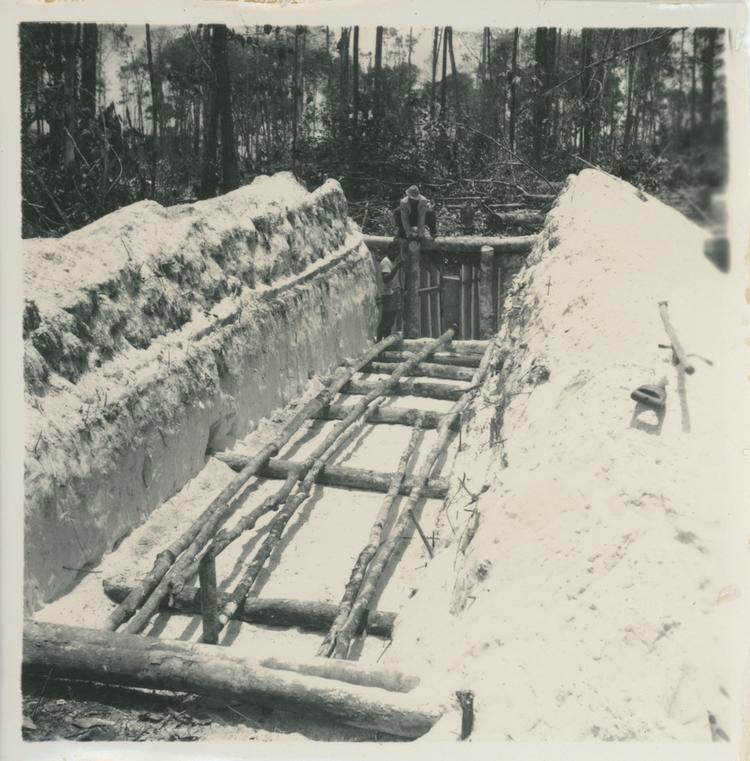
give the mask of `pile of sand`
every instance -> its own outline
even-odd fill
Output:
[[[738,310],[741,292],[703,256],[704,232],[664,204],[603,173],[589,170],[569,179],[523,272],[519,276],[506,303],[506,319],[498,339],[497,372],[490,377],[463,433],[464,449],[456,461],[454,490],[443,518],[444,549],[435,557],[429,579],[398,618],[394,644],[384,661],[419,670],[444,694],[463,687],[475,691],[475,740],[562,741],[599,740],[710,741],[709,711],[729,737],[736,733],[738,615],[746,563],[743,520],[748,496],[743,474],[743,425],[748,410],[743,397]],[[657,303],[667,299],[672,322],[697,371],[690,376],[674,365]],[[665,415],[635,405],[629,393],[639,385],[663,379],[668,383]],[[432,735],[456,730],[455,716]]]

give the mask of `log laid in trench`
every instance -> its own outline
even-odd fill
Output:
[[[458,400],[467,387],[454,383],[441,383],[433,381],[425,381],[411,377],[399,379],[389,390],[389,394],[407,395],[454,401]],[[355,394],[369,394],[375,387],[378,382],[367,379],[352,379],[344,389],[344,393]]]
[[[336,648],[338,635],[348,620],[349,615],[359,593],[369,564],[381,543],[384,527],[399,494],[409,462],[422,435],[420,427],[418,423],[412,432],[408,443],[400,458],[398,466],[391,479],[387,494],[371,527],[367,545],[361,550],[353,567],[341,598],[336,616],[316,654],[327,658],[333,654]]]
[[[463,367],[478,367],[481,358],[481,354],[476,354],[458,353],[447,351],[437,352],[427,359],[423,364],[429,364],[433,363]],[[400,363],[407,359],[413,357],[413,353],[405,350],[388,350],[381,353],[377,358],[377,362]]]
[[[388,491],[391,474],[352,467],[327,464],[319,472],[316,479],[317,483],[328,486],[384,493]],[[273,458],[262,470],[260,475],[266,478],[285,479],[297,463],[288,460]],[[430,480],[425,487],[424,496],[433,499],[443,499],[448,493],[448,480],[439,476]],[[227,452],[214,455],[235,470],[241,470],[249,458],[244,455]],[[400,487],[400,494],[408,496],[413,483],[412,479],[406,478]]]
[[[391,407],[380,406],[376,409],[367,413],[365,418],[368,423],[414,426],[418,418],[422,417],[422,429],[436,429],[445,413],[432,410],[422,410],[417,408]],[[324,420],[335,420],[344,418],[350,406],[341,402],[336,402],[325,408],[317,417]]]
[[[460,355],[479,355],[480,360],[488,345],[489,341],[484,339],[453,340],[443,351]],[[411,339],[404,338],[393,347],[394,350],[410,352],[418,352],[426,346],[432,339],[427,338]]]
[[[416,692],[406,694],[385,689],[263,666],[261,662],[230,655],[227,649],[214,646],[37,622],[28,619],[24,626],[23,665],[24,675],[193,693],[230,701],[245,701],[268,707],[315,715],[393,736],[415,738],[425,734],[443,714],[444,708],[430,703]],[[377,668],[369,667],[367,681],[375,678]]]
[[[473,376],[472,368],[430,363],[422,363],[411,371],[408,375],[432,378],[465,381],[470,381]],[[389,374],[393,372],[395,365],[389,363],[377,361],[373,361],[363,368],[363,372],[368,373],[385,374]]]
[[[538,211],[518,210],[519,211],[494,212],[489,219],[490,224],[495,225],[499,228],[515,226],[520,226],[525,228],[538,229],[542,227],[545,219],[545,215]]]
[[[424,486],[428,482],[432,469],[447,445],[451,432],[450,428],[452,420],[457,420],[473,398],[489,372],[494,347],[494,343],[489,343],[470,386],[443,419],[438,430],[438,438],[429,452],[416,476],[408,501],[400,513],[386,540],[381,543],[368,566],[357,597],[351,608],[346,621],[341,625],[337,634],[333,657],[347,659],[352,640],[359,629],[366,612],[373,603],[380,579],[391,557],[414,520],[414,510],[422,497]]]
[[[262,598],[248,597],[237,611],[235,618],[247,623],[271,626],[298,628],[314,631],[326,631],[333,622],[337,611],[337,604],[332,602],[295,600],[283,598]],[[200,589],[194,586],[186,586],[170,600],[164,599],[161,609],[188,615],[197,615],[201,613]],[[365,629],[369,634],[387,638],[391,636],[396,614],[385,611],[369,611]],[[115,602],[120,603],[134,587],[106,578],[102,583],[106,595]]]
[[[168,547],[157,555],[151,571],[111,615],[108,623],[110,630],[115,630],[132,616],[143,602],[153,595],[172,567],[183,554],[190,556],[187,561],[192,563],[196,552],[228,517],[233,509],[233,499],[252,476],[291,439],[303,422],[318,413],[337,395],[352,376],[383,351],[399,342],[399,335],[392,335],[371,347],[345,368],[335,375],[330,384],[304,406],[284,427],[281,432],[248,463],[245,469],[232,480],[183,534]],[[135,629],[140,631],[167,592],[167,584],[151,604],[151,612],[146,611]]]

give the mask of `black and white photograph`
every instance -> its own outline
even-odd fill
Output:
[[[667,15],[587,25],[585,13],[542,13],[523,23],[497,13],[470,24],[455,3],[440,15],[361,13],[336,14],[334,0],[316,17],[290,4],[196,2],[167,24],[144,10],[128,23],[91,18],[88,3],[42,6],[12,24],[14,69],[1,120],[18,156],[5,176],[4,266],[19,268],[3,312],[3,406],[19,418],[3,427],[3,476],[5,524],[19,566],[5,572],[4,614],[18,630],[17,663],[2,676],[16,694],[17,710],[4,725],[27,759],[69,757],[125,742],[145,752],[152,743],[234,743],[249,757],[289,743],[291,756],[335,747],[458,754],[474,743],[506,759],[525,744],[578,744],[602,758],[613,748],[683,747],[680,758],[750,759],[747,600],[750,481],[747,315],[747,57],[744,27],[717,10],[714,23],[684,23]]]

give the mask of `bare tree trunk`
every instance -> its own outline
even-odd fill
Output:
[[[82,116],[87,119],[95,118],[97,99],[97,68],[99,47],[98,42],[98,29],[97,24],[88,24],[83,24],[83,30],[81,60],[81,78],[80,99]]]
[[[151,92],[152,110],[151,116],[152,124],[151,159],[151,190],[150,197],[155,199],[157,194],[156,187],[157,142],[157,136],[158,114],[159,107],[156,83],[156,78],[153,65],[152,48],[150,29],[150,24],[145,24],[146,34],[147,60]]]
[[[691,143],[695,134],[696,116],[696,65],[698,53],[697,36],[697,29],[693,29],[693,36],[692,75],[691,97],[690,112],[690,129]]]
[[[431,89],[430,112],[431,118],[434,119],[435,115],[436,87],[437,66],[439,58],[440,42],[440,37],[439,26],[434,28],[433,46],[432,51],[432,70]]]
[[[452,27],[446,27],[447,43],[451,67],[451,76],[453,83],[454,103],[455,101],[456,117],[460,114],[459,88],[458,75],[453,46]]]
[[[443,45],[442,68],[442,74],[440,96],[440,116],[441,120],[444,120],[445,116],[447,85],[447,62],[448,40],[449,33],[447,27],[445,27],[443,33]]]
[[[713,94],[714,82],[714,61],[718,31],[717,29],[706,29],[704,32],[706,40],[701,55],[701,77],[702,91],[701,114],[701,128],[706,134],[710,131],[712,120]]]
[[[298,107],[299,67],[299,41],[300,27],[296,26],[294,32],[292,84],[291,90],[292,98],[292,171],[296,175],[297,138],[299,114]]]
[[[374,88],[373,109],[376,120],[379,123],[383,110],[382,58],[383,46],[383,27],[379,25],[376,29],[375,58],[374,69]]]
[[[581,36],[582,53],[581,60],[582,71],[581,78],[581,97],[584,105],[582,114],[581,133],[581,152],[584,159],[591,161],[592,155],[593,109],[591,89],[593,81],[593,71],[589,66],[592,60],[593,30],[589,29],[582,29]]]
[[[509,143],[512,151],[515,147],[516,112],[517,108],[516,99],[517,88],[516,81],[519,35],[520,31],[517,26],[514,30],[514,34],[512,51],[510,95],[509,132]]]
[[[623,142],[623,153],[627,154],[631,147],[633,132],[634,121],[633,110],[633,98],[635,81],[635,76],[637,68],[637,58],[638,52],[634,50],[629,53],[627,92],[627,100]]]
[[[64,115],[63,124],[64,138],[63,147],[63,167],[66,172],[73,170],[76,162],[75,143],[78,103],[77,84],[78,44],[80,29],[80,25],[72,24],[64,24],[64,63],[63,84],[64,102],[63,111]]]
[[[231,94],[231,80],[228,62],[227,41],[227,27],[222,24],[214,25],[212,37],[212,49],[216,76],[217,96],[221,122],[222,166],[222,192],[225,193],[239,187],[239,176],[234,135]]]
[[[359,26],[355,24],[353,34],[352,67],[353,114],[352,123],[353,131],[356,141],[356,136],[358,127],[359,105]]]
[[[201,183],[198,196],[202,199],[213,197],[216,193],[217,183],[217,175],[216,158],[218,138],[219,104],[216,81],[216,62],[212,61],[213,69],[208,88],[208,107],[203,119],[206,123],[204,131],[204,142],[201,175]],[[213,37],[215,29],[206,28],[205,34],[210,35],[213,49]]]

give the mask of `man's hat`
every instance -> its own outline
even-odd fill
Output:
[[[419,198],[420,194],[419,188],[415,185],[411,185],[406,191],[406,195],[411,198]]]

